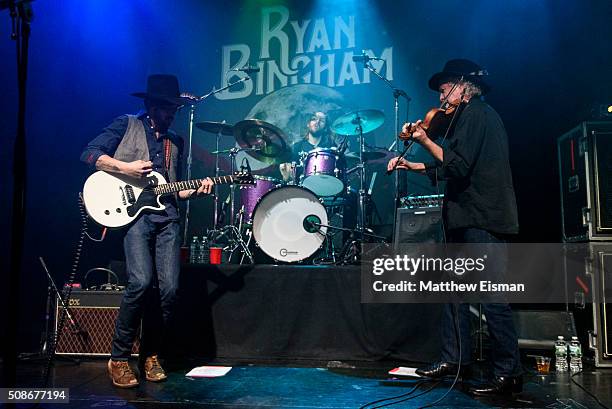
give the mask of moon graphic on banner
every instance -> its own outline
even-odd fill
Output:
[[[312,113],[320,111],[328,114],[328,120],[330,124],[343,113],[345,102],[344,96],[334,89],[320,85],[308,84],[300,84],[280,89],[262,98],[251,110],[244,119],[259,119],[272,124],[284,131],[287,136],[289,145],[293,144],[305,135],[306,123]],[[247,157],[252,170],[261,170],[270,166],[249,156],[241,151],[237,156],[237,163],[241,163],[243,157]]]

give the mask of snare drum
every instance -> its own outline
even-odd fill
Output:
[[[277,179],[269,177],[257,175],[254,175],[255,183],[254,185],[249,185],[241,186],[240,195],[241,205],[244,209],[244,215],[243,222],[248,223],[252,223],[253,213],[255,208],[259,200],[268,192],[277,187],[282,185],[281,181]]]
[[[309,152],[305,160],[304,173],[301,185],[310,190],[319,196],[333,196],[341,193],[345,186],[346,162],[343,155],[334,148],[317,148]]]
[[[258,203],[254,211],[253,220],[253,235],[259,248],[267,255],[278,261],[291,262],[299,262],[311,256],[322,246],[327,231],[327,227],[319,227],[315,224],[328,225],[328,218],[326,210],[315,194],[304,188],[297,186],[283,186],[275,189],[265,194]]]

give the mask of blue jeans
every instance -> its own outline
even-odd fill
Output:
[[[140,355],[144,357],[159,353],[162,345],[165,330],[169,327],[178,286],[180,267],[180,230],[179,221],[153,222],[145,213],[129,229],[124,238],[124,248],[128,283],[117,317],[111,354],[112,360],[127,360],[131,353],[133,344],[142,320],[143,331],[141,341]]]
[[[493,304],[481,304],[487,320],[488,330],[492,344],[492,356],[493,372],[495,376],[514,376],[521,373],[520,354],[518,347],[518,341],[510,306],[506,303],[497,303]],[[471,363],[471,334],[469,304],[446,304],[443,309],[441,326],[442,348],[441,360],[446,362],[457,363],[460,352],[462,365]],[[450,230],[448,237],[448,242],[461,243],[504,243],[504,241],[485,230],[473,228]],[[459,352],[455,319],[455,313],[457,318],[461,343],[461,351]],[[495,258],[501,261],[500,268],[505,268],[505,254],[500,254]]]

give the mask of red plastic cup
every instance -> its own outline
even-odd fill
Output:
[[[214,247],[210,247],[210,264],[221,264],[222,256],[222,248]]]

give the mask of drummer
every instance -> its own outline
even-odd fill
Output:
[[[306,131],[304,137],[293,145],[292,150],[292,162],[299,162],[301,157],[305,154],[316,148],[328,148],[337,147],[332,134],[326,113],[322,112],[316,112],[310,116],[306,126]],[[280,165],[280,172],[284,181],[288,181],[293,179],[292,163],[284,163]]]

